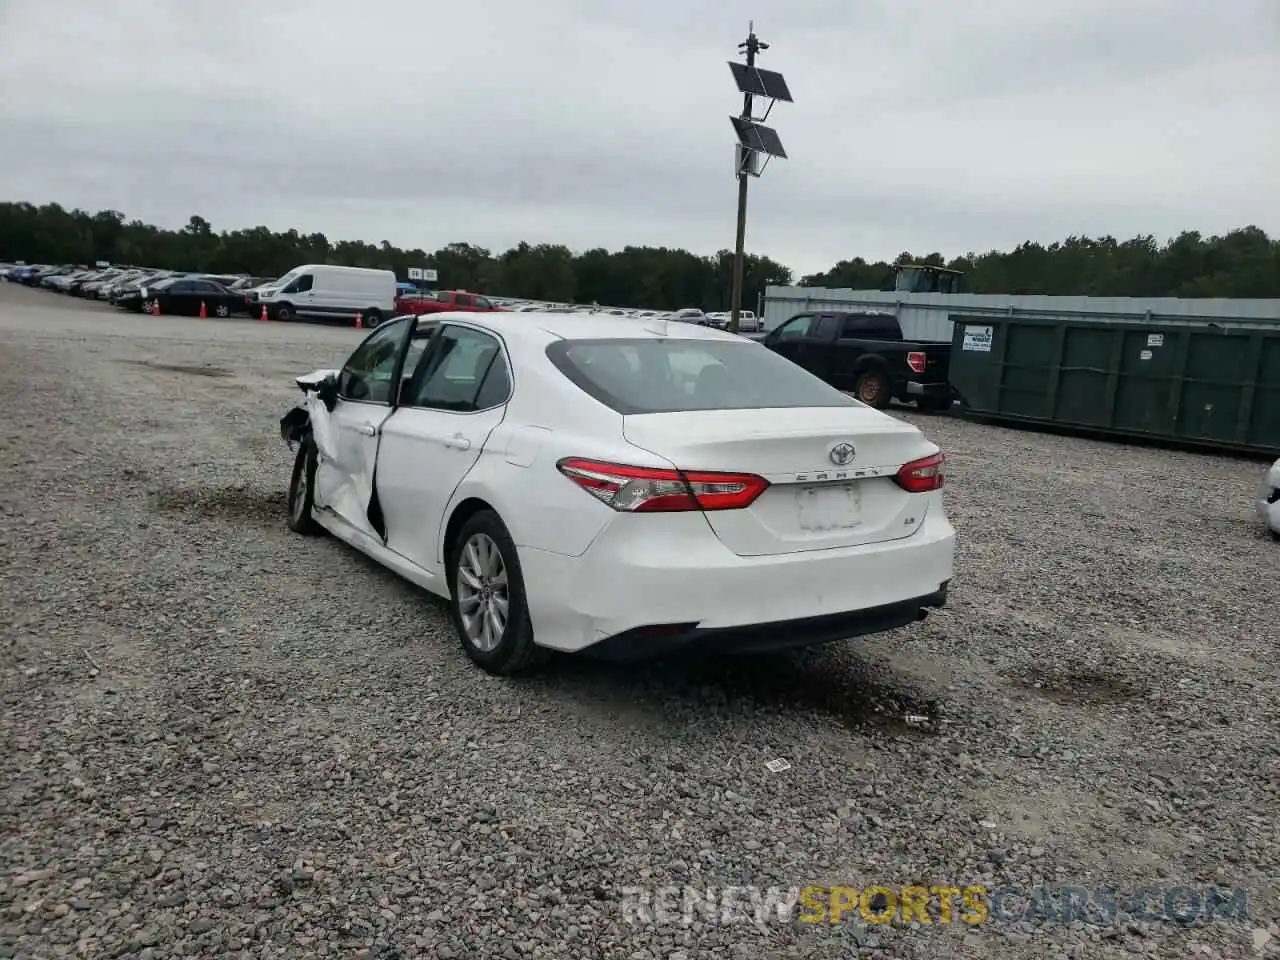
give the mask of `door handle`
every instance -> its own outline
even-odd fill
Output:
[[[361,435],[371,437],[375,436],[377,432],[376,428],[370,425],[365,424],[357,426],[357,430]]]
[[[465,450],[469,449],[472,442],[460,433],[458,433],[444,440],[444,445],[450,449]]]

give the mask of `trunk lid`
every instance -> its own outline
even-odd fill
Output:
[[[740,556],[757,556],[854,546],[909,537],[922,523],[929,498],[903,490],[893,478],[902,465],[938,451],[916,427],[862,405],[841,407],[695,411],[624,416],[624,435],[630,443],[670,460],[678,469],[754,473],[770,481],[770,486],[749,508],[704,512],[707,522],[724,545]],[[847,463],[837,464],[832,452],[845,443],[854,449]]]

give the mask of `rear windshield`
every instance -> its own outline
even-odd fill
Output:
[[[850,406],[858,406],[857,402],[768,348],[750,341],[725,341],[686,339],[560,340],[546,348],[548,357],[561,372],[592,397],[623,415],[702,410]]]

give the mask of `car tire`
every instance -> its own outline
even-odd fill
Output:
[[[229,306],[225,304],[219,304],[215,309],[215,315],[219,318],[228,318],[231,312]]]
[[[491,675],[505,676],[522,672],[545,662],[550,652],[534,643],[519,560],[513,540],[498,515],[490,510],[481,510],[465,521],[451,545],[447,568],[451,617],[464,651],[471,660]],[[506,616],[501,616],[501,602],[505,600]],[[493,612],[493,620],[486,617],[486,609]],[[489,630],[483,628],[487,618]]]
[[[274,319],[281,322],[287,322],[292,320],[294,316],[292,305],[287,303],[282,303],[276,306]]]
[[[877,409],[883,409],[888,406],[890,399],[890,386],[888,378],[885,374],[879,371],[868,371],[859,375],[856,381],[854,392],[857,399],[867,405]]]
[[[318,535],[323,529],[315,520],[312,514],[314,503],[314,485],[317,461],[315,446],[308,435],[300,442],[291,477],[287,500],[289,512],[288,525],[293,532],[308,536]]]
[[[377,327],[382,324],[384,318],[382,312],[376,308],[372,308],[364,314],[364,322],[367,328],[372,329]]]

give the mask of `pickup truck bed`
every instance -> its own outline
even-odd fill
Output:
[[[948,377],[951,343],[904,340],[898,320],[890,313],[828,313],[800,313],[759,339],[762,344],[796,363],[838,388],[853,393],[860,401],[881,409],[894,399],[914,402],[923,409],[949,409],[953,396]]]

